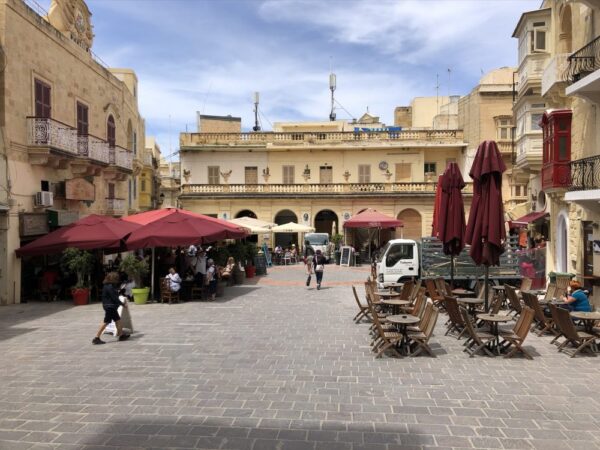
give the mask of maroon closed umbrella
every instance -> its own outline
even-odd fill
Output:
[[[488,304],[488,282],[489,266],[500,264],[500,256],[504,251],[504,243],[506,236],[502,195],[502,175],[506,168],[495,141],[483,141],[479,146],[469,175],[473,180],[473,198],[466,233],[466,242],[471,245],[470,256],[476,264],[485,266],[485,304],[487,310]]]
[[[132,232],[141,226],[137,224],[123,221],[112,217],[92,214],[35,240],[16,250],[17,256],[31,256],[58,253],[70,247],[86,250],[100,249],[117,250],[122,249],[124,239]]]
[[[443,252],[451,257],[450,265],[451,273],[451,285],[453,288],[454,276],[454,257],[459,255],[465,246],[465,232],[466,226],[465,221],[464,204],[461,190],[465,187],[465,183],[457,163],[453,162],[449,164],[444,173],[440,178],[441,191],[441,195],[437,217],[437,227],[439,234],[439,238],[443,244]]]

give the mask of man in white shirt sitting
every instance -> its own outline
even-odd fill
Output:
[[[179,291],[181,287],[182,280],[178,273],[176,271],[175,267],[170,267],[169,272],[166,276],[166,277],[169,281],[169,289],[174,293]]]

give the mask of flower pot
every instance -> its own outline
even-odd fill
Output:
[[[246,278],[252,278],[254,277],[256,273],[256,269],[255,266],[246,266],[245,269],[246,274]]]
[[[132,290],[132,294],[134,299],[134,303],[137,304],[146,304],[149,296],[150,288],[146,287],[147,288],[133,288]]]
[[[73,304],[77,306],[86,305],[89,303],[89,297],[90,289],[88,288],[73,288],[71,292],[72,294],[73,300]]]
[[[233,276],[234,284],[238,285],[243,284],[245,276],[245,272],[236,267],[233,272]]]

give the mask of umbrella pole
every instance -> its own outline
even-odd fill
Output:
[[[450,285],[451,289],[454,289],[454,255],[451,254],[450,257],[450,275],[451,281]]]
[[[489,281],[489,266],[485,266],[484,287],[485,290],[484,294],[485,304],[485,310],[488,311],[489,301],[488,297],[489,291],[488,285]]]
[[[151,260],[152,258],[151,265],[151,297],[153,301],[154,299],[155,285],[155,247],[152,247],[151,254]]]

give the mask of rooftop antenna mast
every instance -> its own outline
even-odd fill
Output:
[[[253,128],[253,131],[257,132],[261,130],[261,128],[259,124],[258,114],[259,96],[259,92],[254,92],[254,106],[255,124]]]
[[[336,117],[335,110],[335,99],[334,94],[336,87],[336,76],[334,73],[330,73],[329,78],[329,86],[331,93],[331,111],[329,117],[330,121],[335,121]]]

